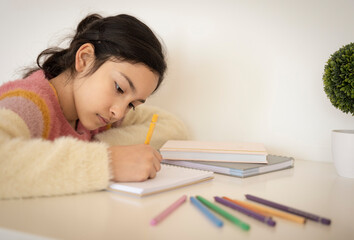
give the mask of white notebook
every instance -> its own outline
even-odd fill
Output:
[[[164,160],[173,160],[196,161],[228,162],[262,163],[267,163],[267,151],[262,143],[238,142],[209,141],[176,140],[169,140],[160,148],[160,152]]]
[[[157,174],[155,178],[147,180],[143,182],[111,182],[108,190],[122,192],[139,196],[143,196],[161,192],[193,184],[212,179],[214,176],[214,172],[175,166],[165,164],[161,164],[161,170]]]

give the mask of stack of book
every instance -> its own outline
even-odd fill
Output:
[[[239,177],[247,177],[274,171],[282,170],[293,167],[294,163],[294,159],[291,157],[278,156],[268,154],[263,144],[257,143],[231,142],[219,142],[197,141],[175,140],[169,140],[160,148],[160,152],[163,158],[163,163],[197,169],[211,171],[218,173]]]

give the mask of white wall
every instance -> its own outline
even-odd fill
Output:
[[[321,161],[331,161],[330,134],[332,129],[354,129],[354,117],[343,113],[333,107],[323,91],[322,76],[325,63],[331,54],[342,46],[354,41],[354,1],[336,0],[229,0],[207,1],[180,0],[175,2],[160,0],[75,0],[50,1],[46,0],[2,0],[0,10],[0,25],[1,29],[0,48],[0,83],[19,77],[18,71],[21,67],[31,65],[40,51],[56,43],[72,31],[80,19],[90,12],[98,12],[105,15],[127,13],[134,15],[149,25],[164,41],[167,48],[169,69],[166,80],[159,91],[151,97],[149,103],[167,109],[182,118],[190,129],[192,138],[202,140],[229,140],[263,142],[271,153],[292,156],[298,159]]]

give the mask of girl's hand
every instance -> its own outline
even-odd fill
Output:
[[[127,181],[125,182],[139,181],[143,181],[149,178],[154,178],[157,172],[161,169],[160,162],[162,161],[162,157],[159,152],[154,149],[149,145],[143,144],[138,145],[122,146],[113,146],[109,148],[111,155],[111,167],[113,175],[113,181],[120,182]]]

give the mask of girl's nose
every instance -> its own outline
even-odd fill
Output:
[[[125,115],[126,111],[126,107],[125,107],[121,105],[116,105],[118,104],[114,105],[110,108],[110,115],[111,121],[116,121],[123,118]]]

